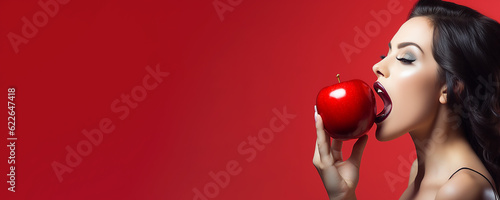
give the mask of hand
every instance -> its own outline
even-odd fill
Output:
[[[315,151],[313,159],[313,164],[317,169],[326,190],[330,198],[335,200],[346,199],[356,199],[355,191],[359,178],[359,171],[362,154],[367,142],[368,136],[366,135],[358,139],[353,147],[353,148],[350,158],[344,161],[342,157],[342,141],[333,139],[332,143],[329,135],[325,132],[321,116],[315,113],[317,137]]]

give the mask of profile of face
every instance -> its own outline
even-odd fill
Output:
[[[373,71],[377,77],[377,81],[383,85],[392,103],[392,109],[388,116],[381,122],[377,123],[376,138],[380,141],[386,141],[394,139],[409,132],[417,134],[423,133],[431,127],[440,107],[444,105],[445,101],[445,97],[442,93],[445,84],[438,78],[438,65],[434,58],[432,53],[433,31],[433,25],[429,18],[425,17],[414,17],[405,22],[394,36],[390,42],[388,55],[373,66]]]

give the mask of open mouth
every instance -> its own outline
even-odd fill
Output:
[[[384,104],[384,108],[381,112],[377,114],[375,119],[375,123],[379,123],[383,121],[387,118],[390,113],[392,109],[392,102],[387,92],[380,82],[375,82],[373,86],[373,87],[376,92],[380,97],[382,100]]]

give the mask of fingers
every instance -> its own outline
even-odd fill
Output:
[[[319,165],[320,167],[321,163],[319,152],[318,146],[319,146],[316,141],[315,148],[313,159],[313,164],[318,167]]]
[[[359,168],[360,166],[362,155],[368,139],[368,136],[366,135],[357,140],[353,147],[353,150],[349,159],[351,162]]]
[[[315,112],[316,127],[317,137],[316,143],[316,147],[318,150],[320,161],[326,164],[330,164],[333,163],[333,158],[331,152],[330,146],[331,144],[330,136],[325,132],[322,119],[320,115]]]
[[[333,139],[331,150],[333,158],[336,160],[334,161],[343,161],[342,150],[342,148],[343,142],[339,140],[335,139]]]
[[[320,157],[324,155],[331,154],[329,157],[333,157],[334,161],[343,161],[342,152],[342,141],[334,139],[333,138],[333,142],[329,141],[331,140],[329,135],[325,132],[322,119],[320,115],[318,113],[317,115],[316,105],[315,108],[315,113],[316,127],[318,136],[316,148],[318,148],[318,145],[322,147],[320,151],[319,150]],[[331,147],[329,148],[326,147]]]

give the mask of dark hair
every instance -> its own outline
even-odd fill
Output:
[[[447,105],[457,119],[457,127],[461,128],[473,149],[494,179],[498,191],[500,179],[500,59],[500,24],[494,20],[470,8],[452,3],[439,0],[419,0],[411,12],[409,18],[421,16],[429,18],[434,28],[432,49],[434,57],[439,66],[439,77],[447,87]]]

